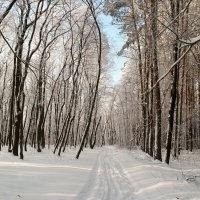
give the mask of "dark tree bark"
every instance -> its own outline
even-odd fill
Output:
[[[171,151],[172,141],[173,130],[174,124],[174,117],[176,104],[178,91],[178,85],[179,79],[178,81],[179,75],[179,63],[177,63],[174,68],[172,72],[172,80],[170,102],[169,114],[168,119],[167,137],[166,146],[166,152],[165,161],[168,165],[169,163]],[[179,21],[179,17],[177,17],[179,14],[180,4],[180,0],[178,0],[175,2],[171,0],[170,2],[171,8],[171,14],[172,20],[174,20],[175,21],[173,25],[173,31],[178,34]],[[178,59],[180,57],[178,37],[177,39],[177,36],[173,43],[173,50],[172,48],[173,54],[173,62],[175,63]]]

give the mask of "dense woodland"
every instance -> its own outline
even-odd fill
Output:
[[[138,147],[156,159],[169,163],[171,156],[178,157],[182,150],[191,150],[200,148],[200,45],[200,2],[196,0],[75,0],[3,0],[0,4],[0,125],[0,148],[7,146],[9,152],[23,159],[23,151],[27,151],[30,146],[41,152],[43,148],[54,147],[53,152],[59,155],[66,150],[66,146],[77,147],[77,159],[85,147],[95,148],[95,146],[110,145],[117,145],[130,149]],[[103,13],[113,17],[113,23],[120,27],[121,34],[125,35],[126,40],[118,56],[126,57],[127,61],[124,66],[122,79],[117,85],[112,85],[108,70],[113,66],[108,55],[110,49],[108,39],[102,29],[102,23],[99,15]]]

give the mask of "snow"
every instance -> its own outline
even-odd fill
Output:
[[[36,200],[60,200],[73,199],[77,194],[79,190],[83,187],[85,182],[86,182],[95,160],[94,153],[91,151],[85,150],[79,161],[74,159],[76,151],[75,149],[68,149],[66,153],[59,157],[51,152],[53,151],[44,150],[41,154],[37,152],[33,149],[28,149],[28,151],[25,155],[25,160],[22,160],[7,153],[6,150],[0,153],[0,200],[13,200],[17,199],[32,200],[38,199]],[[95,151],[96,155],[98,151]]]
[[[190,153],[184,151],[179,160],[174,160],[170,166],[152,159],[151,157],[139,150],[134,150],[130,151],[109,146],[101,148],[97,148],[93,150],[85,149],[82,153],[79,160],[75,160],[76,149],[68,149],[59,157],[53,154],[51,150],[45,149],[41,154],[29,148],[23,161],[7,152],[5,148],[0,153],[0,200],[13,200],[17,199],[30,200],[93,200],[172,200],[178,199],[185,200],[200,200],[200,181],[199,177],[200,173],[200,152]]]
[[[200,35],[193,38],[189,38],[188,40],[185,40],[181,39],[181,42],[191,45],[195,44],[200,41]]]
[[[190,183],[197,185],[200,189],[200,151],[198,150],[197,152],[197,150],[193,152],[185,151],[183,151],[180,156],[179,159],[174,159],[171,165],[174,168],[179,169],[179,170],[182,175],[184,179]]]

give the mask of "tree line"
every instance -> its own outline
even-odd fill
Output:
[[[181,150],[191,150],[200,148],[200,78],[199,55],[199,43],[200,39],[199,30],[199,20],[200,3],[196,0],[171,0],[161,1],[157,0],[139,1],[123,0],[117,1],[105,0],[105,12],[114,17],[114,23],[121,25],[121,30],[126,36],[127,40],[121,50],[118,54],[127,57],[127,62],[123,70],[123,77],[121,83],[114,88],[109,114],[113,133],[110,138],[115,138],[114,143],[131,148],[134,146],[140,146],[143,150],[154,158],[165,162],[169,164],[170,156],[178,157]],[[161,151],[165,147],[165,154]]]
[[[17,1],[3,1],[0,5],[1,12],[0,19],[0,61],[1,59],[0,70],[1,95],[0,100],[0,148],[3,146],[8,146],[8,151],[23,159],[23,150],[27,151],[27,145],[36,148],[39,153],[46,146],[54,145],[54,153],[60,154],[65,151],[67,146],[79,146],[79,150],[76,155],[77,159],[84,147],[88,145],[93,148],[96,143],[100,144],[104,143],[104,138],[99,136],[98,132],[102,129],[99,107],[104,90],[104,80],[106,69],[106,53],[108,50],[108,43],[105,36],[101,32],[100,26],[97,19],[100,2],[95,2],[87,0],[83,1],[59,0],[21,0]]]

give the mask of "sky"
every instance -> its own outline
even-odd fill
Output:
[[[109,74],[110,74],[114,85],[118,83],[122,77],[122,69],[124,66],[125,61],[126,63],[126,58],[117,55],[117,54],[121,49],[123,45],[125,40],[125,36],[122,34],[120,34],[120,29],[118,25],[113,25],[112,22],[112,18],[111,16],[107,16],[103,14],[101,14],[101,20],[103,27],[103,32],[107,35],[110,47],[109,59],[111,60],[110,65],[112,65],[109,69]]]

